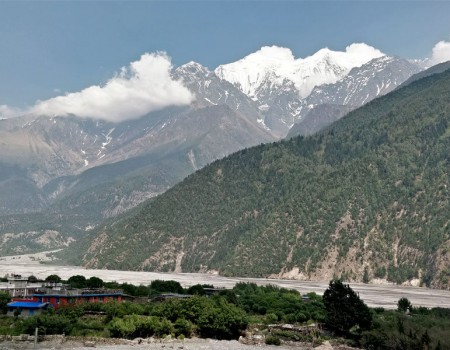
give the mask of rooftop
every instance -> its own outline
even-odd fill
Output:
[[[7,304],[8,307],[22,308],[35,309],[43,308],[49,305],[49,303],[32,302],[22,301],[15,301]]]

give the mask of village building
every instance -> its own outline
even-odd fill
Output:
[[[125,294],[121,291],[117,290],[91,290],[70,289],[66,290],[63,290],[57,293],[37,293],[32,296],[32,302],[48,303],[55,308],[65,305],[69,305],[81,303],[92,303],[96,302],[101,303],[106,303],[111,301],[120,302],[133,300],[133,297]]]
[[[8,315],[24,317],[38,314],[51,307],[56,309],[61,306],[83,303],[106,303],[111,301],[120,302],[135,299],[131,296],[124,294],[122,290],[94,289],[78,289],[70,287],[61,283],[50,282],[30,283],[27,278],[19,275],[13,275],[8,278],[8,282],[3,282],[0,286],[0,291],[6,292],[11,296],[12,302],[8,303]]]
[[[13,301],[6,306],[8,307],[7,316],[11,316],[24,317],[36,315],[41,314],[45,310],[47,310],[50,304],[48,303],[34,302],[28,300],[24,301]]]
[[[13,298],[26,298],[31,297],[35,293],[42,287],[42,283],[31,283],[28,281],[28,277],[22,277],[21,275],[13,274],[7,278],[7,282],[0,282],[0,291],[7,293]]]

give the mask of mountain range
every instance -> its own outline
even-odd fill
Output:
[[[448,288],[450,279],[449,263],[450,259],[449,203],[450,140],[450,70],[413,80],[412,83],[376,99],[353,111],[323,130],[309,137],[299,136],[286,140],[245,149],[210,164],[127,216],[99,227],[86,237],[73,245],[72,252],[86,267],[188,272],[212,272],[226,275],[257,276],[323,280],[339,277],[349,281],[387,280],[394,282],[416,281],[434,287]]]
[[[72,115],[66,116],[28,114],[18,118],[0,120],[0,238],[0,253],[16,253],[67,245],[106,219],[113,218],[162,193],[195,171],[216,160],[242,149],[283,138],[292,126],[289,136],[314,133],[358,106],[388,92],[422,69],[418,63],[386,56],[378,50],[364,44],[353,44],[344,53],[323,49],[306,59],[295,59],[288,48],[266,47],[234,63],[220,66],[212,71],[193,61],[172,70],[172,78],[183,83],[196,98],[189,106],[174,106],[150,113],[139,118],[115,123]],[[58,236],[49,246],[48,240],[39,237]]]

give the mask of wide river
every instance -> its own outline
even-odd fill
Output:
[[[180,282],[184,287],[196,284],[211,284],[217,287],[224,287],[231,288],[238,282],[252,282],[262,285],[271,284],[297,290],[303,294],[314,292],[322,294],[328,285],[328,281],[318,282],[306,281],[252,278],[225,277],[217,275],[193,273],[163,273],[132,271],[87,269],[77,266],[59,266],[41,262],[47,259],[45,253],[0,257],[0,277],[9,274],[19,274],[25,276],[33,275],[39,278],[44,278],[52,274],[58,274],[63,280],[75,275],[82,275],[87,278],[95,276],[107,281],[126,282],[137,285],[149,285],[152,280],[174,280]],[[450,291],[425,288],[393,285],[388,284],[382,285],[355,283],[350,283],[351,286],[370,307],[396,308],[398,300],[403,297],[408,298],[414,306],[437,307],[450,308]]]

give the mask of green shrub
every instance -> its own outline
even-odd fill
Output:
[[[270,345],[274,345],[279,346],[281,345],[281,341],[278,337],[270,335],[271,336],[267,336],[265,340],[265,344]]]
[[[171,334],[174,330],[173,324],[168,320],[164,318],[159,318],[155,316],[128,315],[121,318],[114,318],[110,323],[108,328],[112,337],[126,338],[147,337],[155,335],[160,336]]]
[[[183,318],[180,318],[175,321],[174,325],[175,329],[175,333],[177,336],[190,337],[191,334],[193,329],[193,326],[191,322]]]
[[[271,324],[272,324],[278,321],[278,316],[274,313],[269,313],[268,315],[267,313],[265,317],[266,323]]]
[[[9,294],[5,292],[0,291],[0,314],[6,314],[7,312],[7,304],[10,302],[11,298]]]
[[[410,301],[407,298],[403,297],[399,299],[397,305],[397,310],[401,312],[411,311],[412,309],[412,305]]]
[[[70,334],[74,324],[70,318],[64,315],[48,313],[42,315],[30,317],[25,319],[22,324],[22,333],[27,334],[34,334],[35,329],[38,325],[40,335],[41,334],[51,335],[56,334]]]
[[[170,280],[169,281],[159,280],[156,280],[152,281],[149,287],[150,293],[150,295],[157,295],[163,293],[174,293],[183,294],[184,290],[179,282]]]

